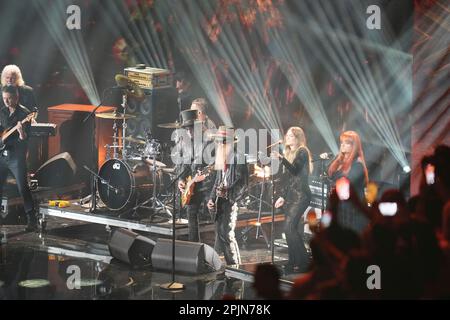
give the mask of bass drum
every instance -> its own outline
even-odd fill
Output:
[[[103,202],[110,210],[117,211],[134,206],[150,198],[153,193],[152,172],[150,166],[142,161],[129,160],[126,162],[119,159],[110,159],[103,164],[99,170],[98,187],[98,191],[100,198]],[[160,174],[156,172],[156,185],[160,185],[159,181],[161,181]]]

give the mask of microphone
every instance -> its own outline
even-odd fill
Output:
[[[319,157],[321,159],[327,160],[331,158],[331,156],[332,158],[334,154],[331,152],[327,152],[320,154]]]
[[[268,149],[276,145],[284,143],[283,142],[283,140],[280,140],[268,146],[266,149]]]

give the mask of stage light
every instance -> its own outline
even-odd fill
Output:
[[[222,121],[226,125],[233,126],[222,87],[216,71],[213,67],[214,65],[213,57],[209,51],[206,36],[203,32],[201,24],[203,23],[201,11],[195,2],[186,3],[186,8],[181,1],[168,0],[155,3],[155,10],[159,20],[164,26],[173,35],[175,44],[186,59],[194,76],[206,95],[212,107],[216,110]]]
[[[217,10],[215,1],[205,1],[187,2],[182,4],[178,1],[169,0],[157,3],[156,8],[161,21],[168,21],[164,17],[170,16],[174,19],[167,24],[175,38],[176,44],[190,63],[192,71],[211,102],[226,125],[232,125],[232,120],[229,113],[224,94],[222,78],[226,79],[233,87],[246,105],[251,108],[258,120],[268,129],[281,129],[279,114],[275,110],[274,98],[271,91],[265,88],[264,82],[268,75],[269,70],[261,54],[266,49],[260,46],[256,35],[249,35],[244,31],[244,27],[239,19],[232,22],[219,21],[215,14]],[[229,6],[230,15],[239,15],[238,9],[234,6]],[[217,27],[217,37],[213,35],[213,25]],[[216,24],[211,21],[212,17],[217,19]],[[271,137],[276,140],[280,137]],[[210,31],[205,33],[205,28]]]
[[[107,1],[101,4],[104,14],[103,16],[109,24],[112,31],[126,39],[127,44],[131,47],[131,52],[139,62],[152,67],[165,69],[169,69],[169,64],[166,58],[170,56],[170,49],[168,46],[167,35],[164,28],[159,33],[156,27],[157,23],[145,8],[135,0],[130,0],[127,5],[124,1]]]
[[[412,107],[412,55],[400,50],[399,41],[396,42],[389,31],[389,21],[384,22],[383,32],[379,32],[373,35],[368,33],[364,24],[359,25],[352,23],[347,18],[349,13],[356,14],[364,8],[358,1],[344,4],[319,0],[315,1],[304,1],[295,3],[299,11],[304,15],[304,19],[299,19],[287,9],[282,13],[288,17],[288,26],[291,39],[295,34],[302,46],[310,49],[321,64],[327,69],[330,74],[339,74],[343,80],[336,83],[358,111],[366,118],[365,125],[369,126],[387,148],[402,167],[408,164],[403,143],[396,123],[397,117],[402,116]],[[367,61],[367,52],[376,52],[378,58],[369,65]],[[402,89],[394,91],[393,87]],[[354,124],[352,129],[358,131]]]
[[[404,166],[403,167],[403,172],[405,173],[409,173],[411,170],[410,166],[408,165]]]
[[[66,9],[71,3],[68,1],[60,1],[54,2],[52,6],[48,6],[47,1],[32,1],[35,6],[52,37],[61,51],[72,71],[86,95],[92,105],[99,105],[101,100],[95,83],[93,73],[90,64],[82,34],[79,30],[69,30],[66,26]]]

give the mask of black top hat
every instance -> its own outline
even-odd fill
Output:
[[[181,118],[182,120],[181,127],[186,127],[193,126],[197,120],[197,110],[185,110],[181,112]]]

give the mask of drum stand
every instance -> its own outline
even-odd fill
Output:
[[[122,133],[122,159],[125,160],[127,159],[126,140],[126,130],[127,126],[126,119],[127,101],[128,97],[127,94],[123,94],[122,99],[123,114]]]
[[[156,157],[156,153],[152,153],[152,172],[153,192],[152,197],[132,208],[124,214],[126,215],[131,211],[132,211],[134,215],[138,209],[141,208],[148,208],[152,210],[152,214],[150,215],[150,219],[154,216],[158,214],[158,210],[164,209],[164,210],[168,216],[173,217],[172,213],[162,201],[157,197],[156,188],[157,181],[156,178],[157,172]],[[145,207],[149,202],[153,203],[151,207]]]

